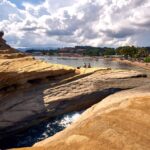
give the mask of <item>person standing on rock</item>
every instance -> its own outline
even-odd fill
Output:
[[[89,62],[88,67],[89,68],[91,68],[91,64]]]
[[[87,66],[85,62],[83,68],[87,68]]]

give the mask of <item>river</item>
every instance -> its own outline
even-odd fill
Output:
[[[36,56],[37,59],[43,60],[47,62],[58,64],[68,65],[71,66],[76,67],[83,66],[84,64],[88,65],[90,62],[91,67],[98,67],[105,68],[122,69],[129,69],[129,70],[134,68],[133,66],[126,64],[122,63],[109,60],[108,59],[87,57],[67,57],[51,56]]]

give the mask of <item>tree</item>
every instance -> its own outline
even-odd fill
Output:
[[[116,53],[115,49],[113,48],[106,48],[103,54],[106,55],[115,55]]]

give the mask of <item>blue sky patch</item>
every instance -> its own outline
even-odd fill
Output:
[[[18,8],[23,9],[24,7],[22,5],[23,2],[27,2],[33,4],[39,4],[43,2],[45,0],[8,0],[12,3],[15,4]]]

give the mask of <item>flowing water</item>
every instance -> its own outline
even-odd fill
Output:
[[[61,131],[67,127],[72,123],[77,120],[83,111],[79,111],[81,112],[74,112],[70,113],[57,117],[54,118],[41,123],[26,130],[26,131],[19,134],[17,134],[13,136],[11,136],[11,138],[4,139],[0,144],[0,149],[14,148],[19,147],[24,147],[31,146],[37,142],[45,139],[51,136],[52,136],[58,132]]]

